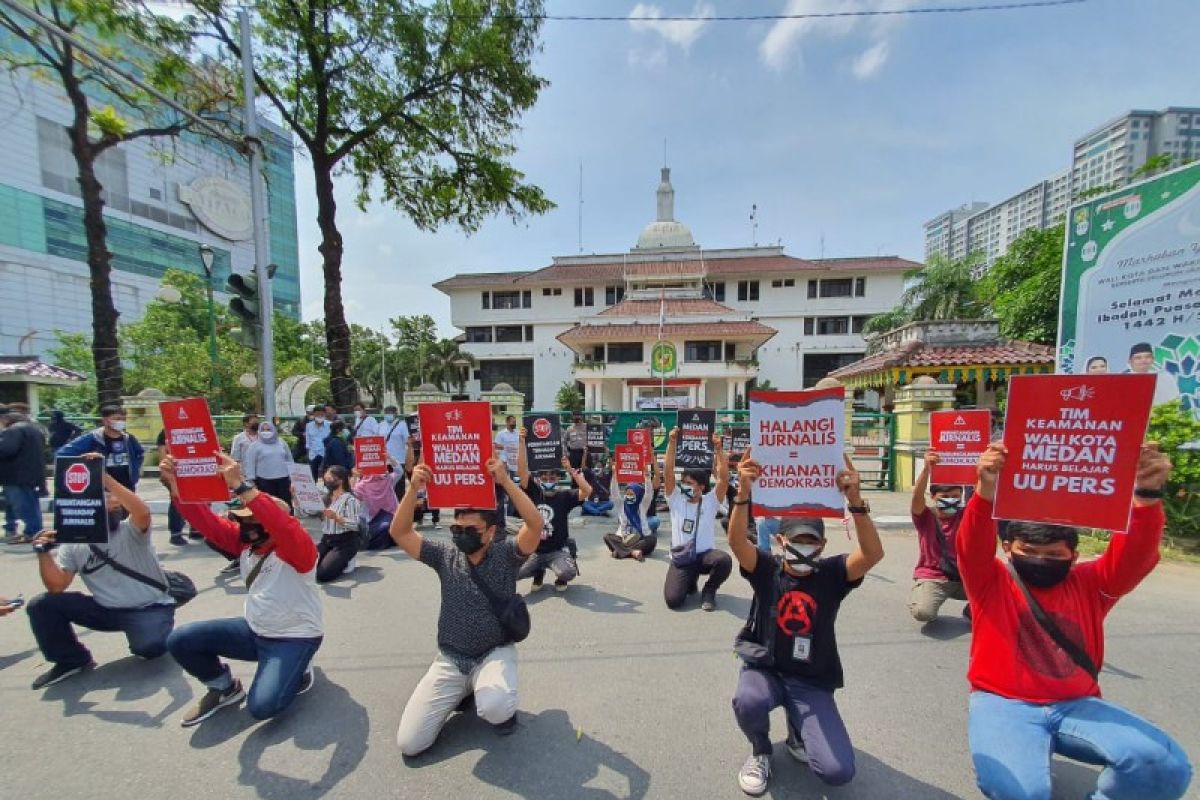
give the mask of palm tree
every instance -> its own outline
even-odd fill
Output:
[[[925,321],[981,318],[986,312],[985,306],[976,299],[976,272],[983,262],[982,253],[974,252],[963,258],[949,259],[939,255],[933,256],[925,267],[916,273],[901,298],[900,306],[906,310],[909,321]]]
[[[467,352],[462,350],[459,343],[453,339],[442,339],[434,344],[430,351],[425,354],[427,377],[445,392],[456,386],[460,395],[465,392],[465,384],[469,377],[470,371],[477,363],[475,358]]]

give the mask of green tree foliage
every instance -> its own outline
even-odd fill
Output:
[[[561,411],[578,412],[584,411],[584,398],[577,387],[573,382],[564,382],[557,391],[555,399],[556,408]]]
[[[1044,230],[1031,229],[1022,233],[1010,246],[1006,254],[998,258],[979,285],[979,296],[988,300],[990,312],[999,320],[1001,334],[1007,337],[1052,345],[1056,342],[1063,257],[1064,227],[1060,225]]]
[[[975,291],[975,273],[983,263],[982,253],[973,253],[964,258],[950,259],[935,254],[925,266],[906,275],[907,285],[898,305],[889,311],[871,318],[864,327],[869,334],[883,332],[911,322],[962,319],[978,319],[986,316],[986,307],[977,298]]]
[[[22,14],[0,6],[0,26],[14,44],[0,51],[0,64],[56,83],[71,105],[72,118],[66,129],[74,159],[83,211],[91,292],[93,375],[99,405],[116,401],[122,393],[123,370],[118,333],[118,314],[111,293],[111,253],[107,247],[103,187],[96,171],[96,162],[107,150],[140,139],[174,137],[193,126],[189,120],[120,78],[65,39],[50,35]],[[151,12],[139,0],[22,0],[22,4],[69,34],[94,41],[101,55],[120,63],[181,106],[214,119],[222,118],[232,93],[221,69],[191,70],[188,60],[193,41],[185,27],[169,18]],[[102,106],[96,98],[106,98]]]
[[[1152,412],[1146,438],[1159,443],[1161,450],[1169,456],[1173,464],[1172,474],[1165,488],[1164,504],[1167,518],[1167,535],[1200,541],[1200,420],[1192,413],[1183,409],[1179,399],[1155,407]]]
[[[543,0],[379,0],[370,3],[323,0],[260,0],[252,6],[255,39],[254,67],[257,90],[299,140],[313,168],[324,281],[324,311],[331,387],[336,404],[344,408],[354,401],[352,330],[345,318],[341,287],[344,244],[338,225],[333,176],[352,175],[357,183],[356,203],[362,208],[375,197],[400,210],[420,228],[430,230],[450,221],[471,232],[497,211],[515,218],[549,210],[554,205],[509,162],[514,150],[511,140],[521,114],[532,107],[545,82],[532,72]],[[216,38],[232,56],[240,56],[240,44],[233,20],[236,4],[227,0],[190,0],[199,15],[191,21]]]

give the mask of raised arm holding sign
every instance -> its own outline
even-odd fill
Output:
[[[177,401],[166,401],[159,403],[167,449],[175,462],[180,502],[192,503],[224,502],[229,500],[229,491],[218,471],[220,448],[207,400],[203,398],[190,398]]]
[[[418,406],[422,447],[422,462],[430,468],[427,503],[430,508],[460,508],[493,509],[497,505],[493,478],[484,465],[493,452],[490,402],[470,402],[424,403]]]

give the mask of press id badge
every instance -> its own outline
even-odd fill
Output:
[[[695,527],[696,521],[692,519],[684,519],[682,526],[682,533],[687,534],[691,534]]]
[[[802,661],[806,662],[810,661],[812,638],[807,636],[796,636],[793,641],[793,648],[792,659],[796,661]]]

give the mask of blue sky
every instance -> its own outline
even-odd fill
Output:
[[[557,255],[576,254],[580,160],[584,170],[583,252],[618,252],[632,247],[641,228],[651,220],[664,140],[676,190],[676,217],[689,225],[701,247],[739,247],[751,243],[750,208],[758,205],[758,243],[781,242],[792,256],[825,257],[894,254],[918,260],[923,256],[922,222],[967,200],[999,201],[1068,164],[1074,139],[1127,109],[1200,104],[1195,35],[1200,28],[1200,3],[1195,0],[1097,0],[1058,8],[830,21],[689,23],[654,21],[659,15],[776,13],[961,5],[977,0],[674,0],[547,0],[549,13],[632,16],[622,22],[545,22],[537,70],[551,82],[523,123],[515,163],[559,205],[552,213],[518,222],[495,218],[470,238],[451,226],[434,233],[419,232],[398,213],[379,204],[358,212],[349,181],[340,183],[339,224],[345,240],[344,294],[349,320],[375,327],[400,314],[430,313],[450,336],[449,300],[429,285],[456,272],[540,268]],[[322,317],[322,288],[310,165],[301,157],[296,165],[304,317]]]

